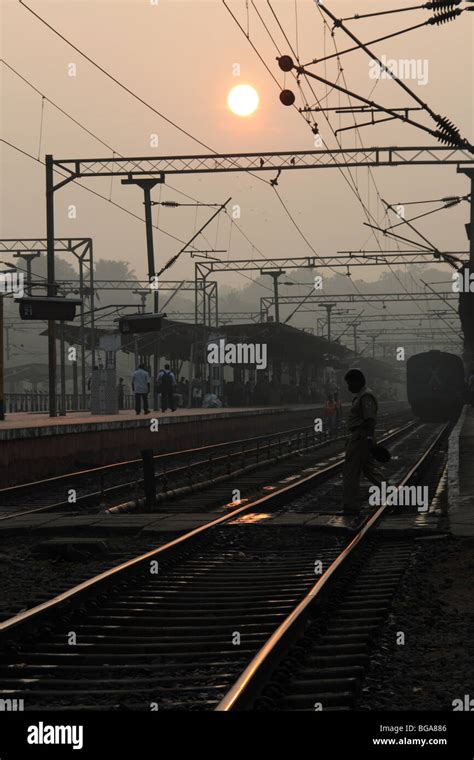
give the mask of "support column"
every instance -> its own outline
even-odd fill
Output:
[[[143,190],[144,194],[145,217],[148,272],[148,279],[152,290],[156,283],[156,277],[154,251],[153,229],[152,216],[152,208],[154,204],[151,198],[151,190],[158,184],[164,183],[165,179],[164,172],[159,177],[152,179],[132,179],[122,180],[122,184],[135,184]],[[158,339],[154,341],[153,361],[153,375],[151,387],[154,407],[156,409],[157,394],[155,392],[155,382],[158,371]],[[158,290],[155,286],[154,293],[154,313],[158,313]]]
[[[66,360],[65,345],[64,326],[64,322],[60,322],[60,356],[61,360],[60,371],[60,378],[61,382],[60,387],[61,390],[60,395],[60,416],[66,416]]]
[[[464,335],[464,361],[468,371],[474,364],[474,293],[460,293],[460,309],[459,309]],[[474,273],[474,203],[473,199],[474,189],[474,169],[458,167],[458,172],[466,175],[470,181],[470,190],[471,194],[470,207],[470,222],[465,226],[469,241],[469,265],[467,267],[469,274]]]
[[[280,269],[278,270],[269,270],[261,269],[260,272],[262,275],[266,275],[271,276],[273,280],[274,290],[274,299],[275,317],[275,321],[277,324],[280,322],[279,303],[279,297],[278,278],[283,274],[285,274],[285,270]]]
[[[0,421],[5,420],[5,405],[4,382],[4,297],[0,294]]]
[[[331,315],[332,309],[337,305],[333,303],[325,303],[320,305],[321,308],[325,308],[327,313],[327,338],[328,342],[331,341]]]
[[[54,225],[54,188],[53,165],[53,156],[49,154],[46,157],[46,215],[47,237],[47,296],[52,297],[56,296],[55,273],[55,256]],[[50,417],[57,417],[56,402],[56,372],[57,368],[56,349],[56,334],[55,322],[52,320],[48,320],[48,357],[49,379],[49,413]]]

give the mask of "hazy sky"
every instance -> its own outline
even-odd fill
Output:
[[[314,136],[297,111],[280,105],[279,89],[220,0],[159,0],[155,6],[148,0],[53,0],[28,0],[29,6],[103,68],[155,108],[217,152],[313,149]],[[2,0],[2,58],[37,89],[119,153],[125,156],[199,154],[206,150],[131,97],[38,20],[16,0]],[[373,46],[374,51],[391,59],[416,59],[429,80],[425,85],[412,80],[406,82],[435,111],[452,119],[465,137],[473,141],[473,42],[474,14],[467,13],[445,26],[424,28]],[[283,172],[277,189],[309,242],[320,255],[374,245],[360,204],[337,169]],[[168,184],[206,203],[221,202],[229,196],[241,207],[240,228],[265,256],[312,256],[312,251],[292,224],[264,173],[265,183],[245,174],[173,176]],[[109,157],[112,152],[57,110],[2,64],[2,137],[37,158],[51,152],[56,158]],[[126,259],[142,277],[146,275],[145,224],[71,183],[56,194],[56,236],[93,237],[96,258]],[[8,147],[2,145],[2,238],[45,236],[44,166]],[[426,167],[379,169],[372,171],[381,196],[391,204],[467,193],[469,182],[452,167]],[[301,62],[335,51],[334,43],[313,0],[287,0],[271,3],[292,45],[298,48]],[[369,75],[369,59],[358,51],[341,58],[348,88],[391,107],[417,105],[390,80],[372,80]],[[440,248],[467,249],[464,224],[468,219],[468,205],[430,216],[419,228]],[[434,137],[398,122],[360,130],[363,145],[437,145]],[[244,237],[222,216],[218,227],[214,222],[198,245],[230,249],[223,258],[248,258],[258,254]],[[364,41],[425,21],[432,13],[424,10],[347,23]],[[186,241],[209,213],[209,209],[160,209],[158,226]],[[143,215],[141,190],[121,185],[117,179],[82,180],[85,185],[137,214]],[[277,52],[250,1],[248,34],[281,86],[285,81],[275,59]],[[231,86],[242,83],[252,84],[260,94],[260,107],[254,116],[244,119],[230,113],[225,102]],[[413,1],[342,2],[331,0],[326,5],[338,16],[413,5]],[[353,172],[362,198],[375,218],[382,219],[375,188],[365,168]],[[258,0],[255,4],[282,54],[291,52],[266,1]],[[157,268],[180,248],[181,244],[155,229]],[[328,106],[348,105],[347,98],[314,81],[315,96]],[[168,273],[168,279],[194,278],[194,261],[185,255]],[[246,0],[229,0],[228,4],[247,31]],[[155,200],[187,200],[166,186],[153,192]],[[334,82],[337,71],[335,61],[311,69]],[[322,138],[333,148],[335,139],[322,115],[317,116]],[[343,147],[359,146],[357,134],[353,131],[341,134]],[[249,282],[241,277],[220,275],[220,282],[239,287]],[[339,51],[351,43],[340,29],[334,37]],[[373,280],[379,273],[372,268],[356,274]],[[77,208],[77,219],[67,219],[67,209],[73,203]],[[413,117],[432,127],[431,119],[414,111]],[[160,147],[150,148],[150,136],[157,133]],[[240,77],[233,76],[234,64],[240,64]],[[330,115],[333,127],[338,127],[339,116]],[[70,64],[76,64],[76,76],[69,76]],[[349,126],[351,117],[345,116],[339,124]]]

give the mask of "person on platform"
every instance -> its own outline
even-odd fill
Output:
[[[158,392],[161,394],[161,411],[164,413],[169,408],[173,413],[175,410],[175,400],[174,395],[177,384],[176,378],[174,372],[171,371],[169,364],[166,364],[164,369],[160,370],[157,379]]]
[[[202,405],[203,408],[223,408],[223,403],[216,394],[212,393],[207,393],[204,397]]]
[[[360,508],[358,501],[361,472],[372,483],[380,487],[382,482],[382,478],[372,455],[372,450],[375,444],[374,438],[378,406],[376,397],[370,389],[366,387],[366,380],[364,374],[358,369],[351,369],[346,373],[345,378],[349,392],[355,394],[347,421],[349,432],[349,436],[346,442],[344,467],[343,472],[343,503],[342,507],[345,514],[356,514]]]
[[[143,403],[143,406],[144,415],[149,413],[148,395],[150,391],[151,378],[146,369],[144,364],[140,364],[133,374],[132,381],[132,389],[135,395],[135,409],[138,416],[141,412],[141,407]]]

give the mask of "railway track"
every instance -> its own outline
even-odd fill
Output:
[[[341,452],[345,434],[344,427],[333,437],[324,432],[316,432],[313,425],[276,433],[181,451],[155,455],[153,459],[157,504],[167,503],[167,511],[196,511],[195,501],[188,507],[180,497],[203,490],[209,493],[210,489],[234,476],[247,478],[250,489],[261,480],[248,474],[277,467],[284,478],[306,463],[301,461],[301,456],[306,456],[308,465],[313,461],[315,452],[329,456]],[[0,522],[14,516],[63,511],[69,513],[79,510],[83,513],[122,508],[123,502],[117,502],[118,497],[126,498],[131,507],[143,508],[148,506],[143,495],[142,459],[137,459],[78,471],[32,483],[25,483],[0,490]],[[389,430],[398,421],[410,418],[410,412],[381,415],[379,426],[381,434]],[[75,502],[69,500],[70,488],[75,490]],[[296,469],[293,461],[299,456]],[[221,497],[218,489],[216,501]]]
[[[158,548],[88,580],[37,607],[0,623],[0,699],[24,699],[24,709],[121,709],[148,710],[158,709],[217,710],[302,706],[321,704],[323,709],[348,709],[353,705],[367,661],[369,640],[387,611],[411,550],[408,542],[387,548],[373,532],[388,507],[375,508],[350,537],[304,526],[278,527],[245,522],[246,517],[300,504],[303,497],[310,501],[321,480],[337,476],[341,463],[333,465],[237,509]],[[405,468],[401,484],[412,482],[437,450],[447,429],[437,426],[428,443]]]

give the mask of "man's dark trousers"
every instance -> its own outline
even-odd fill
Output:
[[[148,401],[148,393],[135,393],[135,409],[137,414],[139,414],[141,410],[142,402],[143,404],[144,414],[148,414],[149,410]]]
[[[169,407],[173,411],[175,410],[174,403],[174,394],[173,390],[167,391],[161,390],[161,409],[164,413]]]

